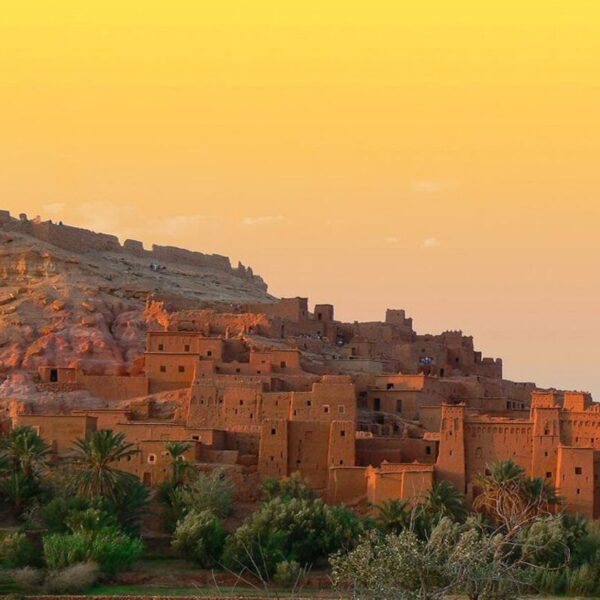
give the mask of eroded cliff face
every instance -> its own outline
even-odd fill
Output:
[[[265,300],[270,298],[261,279],[241,276],[233,270],[164,261],[157,265],[147,257],[104,250],[75,252],[50,244],[32,236],[0,227],[0,378],[2,396],[31,394],[29,373],[42,365],[81,366],[89,373],[111,373],[134,372],[145,345],[145,333],[148,327],[163,327],[166,323],[165,298],[182,305],[221,302],[233,303]]]

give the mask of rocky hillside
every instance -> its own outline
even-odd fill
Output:
[[[56,364],[67,366],[82,365],[89,373],[111,373],[135,369],[135,360],[143,351],[146,328],[155,320],[164,299],[183,306],[187,303],[259,301],[269,299],[264,282],[247,267],[230,268],[229,259],[171,248],[155,247],[148,252],[139,246],[131,251],[125,246],[110,244],[96,245],[95,241],[114,237],[60,225],[52,225],[52,242],[42,240],[49,227],[23,218],[14,220],[5,214],[0,221],[0,369],[3,382],[0,386],[0,396],[22,396],[30,382],[26,372],[41,365]]]

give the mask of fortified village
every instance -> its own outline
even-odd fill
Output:
[[[532,476],[541,477],[556,487],[567,511],[600,517],[600,409],[586,392],[541,390],[532,383],[517,383],[503,379],[501,359],[485,358],[474,347],[473,339],[456,330],[430,336],[417,334],[404,310],[388,309],[383,322],[337,322],[332,304],[309,306],[306,298],[269,298],[264,282],[244,265],[232,270],[227,258],[158,247],[147,252],[139,242],[128,241],[121,247],[116,238],[65,226],[31,221],[23,214],[18,220],[3,212],[0,225],[3,244],[16,243],[25,236],[52,247],[57,256],[91,246],[90,252],[132,257],[144,262],[151,273],[161,273],[162,263],[176,262],[217,270],[254,286],[255,300],[201,300],[178,306],[156,295],[144,296],[146,321],[145,350],[132,355],[118,368],[101,369],[71,354],[37,352],[35,361],[21,357],[2,370],[26,373],[34,383],[36,392],[59,397],[84,392],[95,400],[95,406],[27,401],[24,397],[4,397],[3,432],[20,425],[32,426],[52,446],[56,461],[68,457],[75,441],[101,428],[122,432],[139,447],[139,453],[122,461],[119,467],[138,476],[147,486],[157,486],[167,478],[169,462],[164,441],[191,441],[186,460],[202,471],[225,466],[247,498],[257,493],[258,483],[266,477],[284,478],[298,471],[326,501],[361,507],[395,498],[416,502],[437,481],[449,480],[471,501],[478,493],[476,478],[493,462],[510,458]],[[99,308],[90,297],[86,310],[93,315]]]

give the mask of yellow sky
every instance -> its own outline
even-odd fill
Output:
[[[420,332],[459,328],[473,335],[485,354],[504,357],[506,376],[552,385],[593,390],[600,401],[600,372],[598,368],[600,239],[600,2],[435,0],[379,2],[304,1],[74,2],[4,2],[0,19],[0,189],[2,207],[144,240],[225,254],[253,266],[279,295],[308,295],[312,301],[334,301],[340,319],[381,319],[386,307],[405,307]]]

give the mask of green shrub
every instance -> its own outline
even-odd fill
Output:
[[[83,532],[91,535],[104,529],[117,527],[117,522],[115,517],[103,510],[96,508],[88,508],[81,510],[73,510],[65,517],[65,524],[72,533]]]
[[[114,528],[106,528],[92,534],[88,532],[78,532],[70,534],[52,534],[44,537],[44,557],[48,568],[55,570],[65,568],[81,562],[93,561],[97,563],[103,573],[111,575],[129,568],[141,555],[143,547],[141,541],[130,537],[126,534]]]
[[[297,561],[282,561],[276,565],[275,572],[273,578],[274,582],[285,588],[296,588],[305,576],[305,570]]]
[[[46,565],[50,569],[60,569],[86,560],[89,551],[88,540],[83,536],[79,534],[49,534],[44,537],[43,544],[43,552]]]
[[[296,561],[303,566],[325,559],[332,553],[353,547],[359,535],[364,530],[363,524],[357,515],[345,507],[327,505],[319,500],[295,499],[286,500],[281,498],[276,498],[264,504],[262,508],[251,516],[228,540],[224,553],[224,561],[233,568],[245,567],[254,570],[259,569],[261,576],[269,577],[274,574],[277,564],[283,561]]]
[[[0,539],[0,563],[9,568],[17,568],[29,565],[35,564],[37,558],[37,554],[35,546],[27,537],[24,533],[18,532],[14,532],[6,535]]]
[[[57,533],[64,532],[68,530],[66,523],[69,515],[75,511],[83,511],[91,506],[89,501],[75,496],[67,497],[59,496],[54,498],[45,504],[38,504],[34,509],[29,512],[27,521],[29,527],[44,529],[50,533]]]
[[[233,498],[235,487],[223,468],[216,468],[208,474],[199,473],[196,479],[190,483],[173,489],[171,493],[171,502],[178,520],[188,512],[193,511],[199,512],[208,511],[220,518],[224,518],[230,515],[233,509]]]
[[[173,541],[174,548],[184,557],[195,561],[203,568],[211,567],[220,560],[227,534],[219,519],[207,511],[200,512],[190,511],[177,525]]]
[[[263,494],[267,500],[271,500],[277,497],[288,499],[294,498],[311,500],[314,499],[314,493],[297,470],[286,479],[268,478],[263,481],[261,488]]]
[[[84,592],[95,584],[98,580],[100,575],[98,565],[92,562],[78,563],[61,570],[49,573],[46,583],[46,592],[53,594],[74,594]]]

